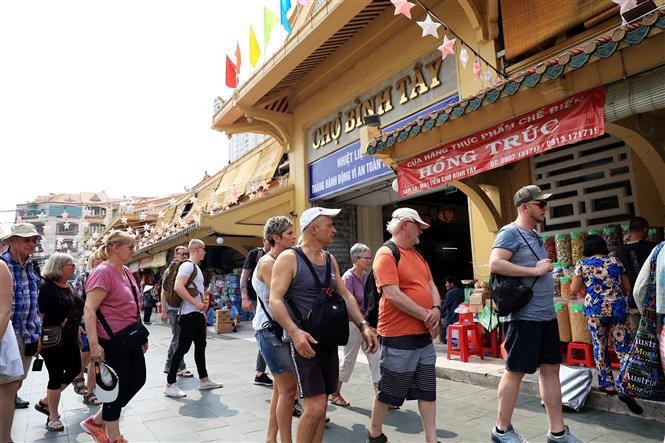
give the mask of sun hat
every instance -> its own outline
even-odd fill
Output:
[[[42,236],[38,232],[36,228],[33,224],[29,223],[17,223],[12,226],[10,233],[2,237],[0,240],[4,241],[14,236],[23,237],[21,238],[39,237],[41,240]]]
[[[553,195],[550,193],[543,193],[539,187],[535,185],[529,185],[525,186],[518,190],[514,196],[514,203],[516,207],[519,207],[521,204],[539,200],[546,200]]]
[[[425,228],[429,228],[430,226],[429,224],[423,221],[417,211],[411,208],[403,207],[404,208],[399,208],[395,210],[392,214],[392,218],[401,220],[402,219],[409,219],[417,223]]]
[[[95,362],[96,384],[94,388],[94,395],[103,403],[111,403],[117,399],[119,387],[119,380],[115,370],[104,362]]]
[[[333,209],[318,207],[313,207],[306,210],[301,214],[300,219],[300,228],[303,232],[307,227],[313,221],[320,216],[328,216],[333,217],[339,214],[342,209]]]

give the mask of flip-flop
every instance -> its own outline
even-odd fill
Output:
[[[50,418],[51,417],[47,418],[46,428],[48,431],[55,432],[59,432],[64,431],[64,426],[62,422],[60,421],[59,417],[55,419],[51,420]]]
[[[192,372],[186,369],[183,370],[179,371],[178,371],[177,375],[182,377],[185,378],[191,378],[195,375]]]
[[[98,406],[102,404],[102,402],[98,399],[94,393],[90,393],[85,395],[83,399],[83,403],[90,406]]]
[[[340,395],[331,395],[329,399],[330,403],[336,406],[342,407],[346,407],[350,406],[350,402],[346,400]]]
[[[48,416],[50,416],[50,412],[48,406],[48,405],[43,403],[40,399],[34,406],[35,410],[39,412]]]
[[[76,378],[72,380],[73,387],[76,394],[81,395],[85,395],[87,394],[87,390],[84,377],[79,377],[81,378]]]

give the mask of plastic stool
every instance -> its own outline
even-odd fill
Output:
[[[567,353],[566,364],[569,366],[575,365],[579,365],[590,368],[595,367],[595,363],[593,357],[592,345],[585,343],[571,342],[568,344]],[[575,357],[576,352],[575,351],[581,352],[581,357]]]
[[[483,351],[484,354],[490,354],[494,358],[499,358],[501,354],[498,333],[499,328],[498,327],[493,330],[494,331],[488,332],[483,328],[482,331]]]
[[[447,358],[450,359],[451,355],[460,357],[461,362],[468,362],[469,356],[476,355],[484,359],[480,332],[479,327],[474,321],[469,323],[458,323],[448,326],[447,339],[448,344],[447,353]],[[458,346],[454,347],[452,342],[453,332],[457,330]]]

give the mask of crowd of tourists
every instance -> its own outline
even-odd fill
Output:
[[[240,281],[243,310],[255,313],[252,322],[258,349],[253,383],[272,387],[266,442],[320,442],[324,439],[327,405],[350,406],[341,389],[349,381],[360,349],[366,356],[374,395],[366,442],[388,442],[383,426],[387,411],[400,408],[406,400],[417,400],[425,442],[437,442],[435,353],[434,339],[446,332],[440,327],[456,322],[455,308],[465,300],[458,276],[445,277],[446,295],[441,297],[428,263],[418,251],[421,233],[430,227],[413,208],[396,208],[386,226],[390,239],[373,254],[370,247],[359,242],[350,248],[351,269],[341,270],[335,257],[325,249],[333,243],[336,232],[334,220],[341,210],[317,207],[305,210],[299,217],[300,239],[290,218],[281,215],[266,220],[262,247],[249,252]],[[205,242],[195,239],[174,249],[174,259],[158,283],[143,291],[127,267],[134,252],[134,236],[122,231],[111,231],[71,286],[76,267],[73,257],[63,252],[50,255],[42,270],[31,257],[41,236],[31,223],[17,223],[3,240],[6,247],[0,257],[0,441],[10,442],[15,409],[29,405],[16,395],[30,368],[40,370],[43,363],[49,373],[46,391],[33,407],[46,416],[45,428],[56,433],[65,429],[60,417],[60,395],[70,384],[86,406],[101,406],[80,425],[96,442],[125,442],[120,426],[122,411],[145,384],[150,315],[158,298],[162,307],[160,321],[170,323],[172,338],[165,356],[164,396],[178,398],[188,394],[177,386],[178,377],[194,377],[183,361],[192,344],[200,391],[223,387],[209,376],[206,365],[207,315],[211,301],[204,290],[204,274],[199,266],[206,256]],[[538,371],[541,395],[549,423],[547,442],[580,442],[564,423],[559,368],[561,361],[559,334],[553,303],[553,289],[551,264],[536,228],[545,218],[549,195],[532,185],[520,189],[514,196],[517,219],[499,230],[490,254],[489,267],[493,274],[520,279],[531,287],[532,299],[505,317],[506,370],[499,383],[497,421],[489,435],[494,442],[526,442],[513,425],[513,415],[523,376]],[[665,245],[646,242],[647,221],[637,216],[630,223],[630,240],[613,256],[600,236],[591,235],[584,241],[584,258],[575,266],[572,291],[585,290],[584,311],[588,322],[600,391],[620,398],[636,414],[642,410],[635,398],[646,398],[624,372],[635,353],[634,337],[645,337],[647,326],[661,322],[665,309]],[[609,363],[608,346],[612,344],[623,366],[616,377]],[[658,380],[652,380],[652,390],[663,384],[661,367]],[[660,354],[665,354],[665,340],[660,340]],[[237,329],[238,312],[230,314]],[[293,429],[292,417],[299,417],[297,429]]]

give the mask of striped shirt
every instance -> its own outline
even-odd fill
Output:
[[[1,259],[6,262],[13,279],[13,294],[11,313],[12,326],[17,334],[21,333],[25,343],[33,343],[38,341],[41,333],[41,321],[39,316],[38,301],[39,287],[41,280],[39,274],[35,270],[35,262],[29,257],[23,265],[15,261],[8,250],[1,254]]]

